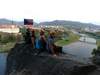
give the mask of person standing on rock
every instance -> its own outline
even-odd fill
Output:
[[[47,48],[47,41],[45,35],[45,31],[42,29],[41,28],[40,35],[38,42],[39,48],[38,54],[40,54],[42,52],[47,50],[46,46]]]
[[[31,32],[31,40],[33,49],[35,49],[36,45],[36,41],[35,43],[36,38],[34,29],[32,29]]]
[[[54,43],[55,38],[54,37],[54,32],[50,32],[49,34],[48,41],[48,46],[47,44],[48,48],[47,46],[49,52],[53,54],[55,57],[57,54],[56,49],[56,45]]]
[[[27,28],[26,30],[26,34],[24,35],[24,39],[26,44],[30,44],[31,45],[32,44],[31,37],[30,28]]]

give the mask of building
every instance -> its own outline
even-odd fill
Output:
[[[18,26],[14,25],[0,25],[0,32],[4,32],[11,33],[19,33],[20,30]]]
[[[90,28],[88,27],[84,29],[85,31],[90,32],[100,32],[100,30],[95,28]]]

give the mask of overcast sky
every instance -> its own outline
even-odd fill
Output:
[[[46,21],[50,21],[58,19],[59,20],[67,20],[78,21],[90,23],[100,24],[100,0],[0,0],[0,18],[4,18],[17,20],[19,21],[24,19],[25,18],[30,18],[35,19],[33,20],[37,22]]]

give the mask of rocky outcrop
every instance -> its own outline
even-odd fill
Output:
[[[96,55],[92,57],[92,59],[93,63],[99,65],[100,67],[100,55]]]
[[[45,55],[35,55],[35,54],[37,50],[32,49],[32,47],[30,45],[26,44],[16,44],[14,48],[12,48],[12,49],[9,53],[7,59],[7,64],[6,75],[75,75],[75,73],[74,71],[77,69],[73,69],[74,66],[84,66],[84,65],[74,61],[66,59],[62,59],[56,56],[55,58],[55,56]],[[97,68],[93,68],[92,71],[95,69]],[[78,71],[81,73],[83,71]],[[82,73],[85,75],[87,74],[85,74],[84,73],[84,72]],[[82,67],[78,67],[80,68]],[[88,75],[88,72],[87,73]],[[77,75],[77,72],[76,74]]]
[[[71,75],[86,75],[92,72],[98,68],[94,65],[85,65],[83,66],[74,66],[72,72],[71,70]]]

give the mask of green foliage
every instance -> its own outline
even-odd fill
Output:
[[[26,33],[26,28],[24,27],[22,28],[20,28],[20,34],[21,32],[24,37]]]
[[[61,39],[56,42],[55,44],[59,46],[63,46],[71,43],[77,41],[80,37],[77,35],[71,32],[69,32],[68,31],[67,36],[65,39]]]
[[[0,42],[1,40],[1,33],[0,35]]]
[[[96,32],[95,34],[100,37],[100,32]]]
[[[12,42],[16,41],[16,36],[13,34],[2,34],[0,40],[1,43],[5,43]]]
[[[82,32],[84,33],[91,37],[96,39],[100,39],[100,32],[94,32],[96,33],[92,32]]]
[[[97,49],[93,49],[92,54],[93,56],[100,55],[100,46],[98,46]]]
[[[11,42],[4,44],[0,45],[0,53],[3,52],[9,52],[11,49],[12,48],[14,47],[15,43],[16,42]]]
[[[21,28],[20,29],[20,33],[22,34],[21,37],[22,35],[22,40],[26,41],[25,40],[26,38],[25,39],[26,35],[26,31],[27,31],[25,27]]]
[[[15,34],[10,33],[6,33],[0,32],[0,52],[8,52],[12,47],[13,49],[13,47],[15,44],[17,39]]]
[[[16,37],[14,34],[10,33],[2,33],[4,32],[0,33],[0,43],[5,44],[11,42],[15,42],[17,38]]]
[[[100,39],[97,39],[96,42],[97,46],[100,46]]]

